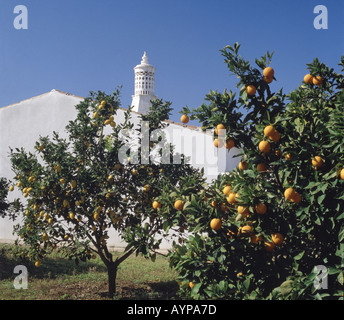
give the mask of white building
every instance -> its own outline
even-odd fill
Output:
[[[9,148],[23,148],[27,151],[34,152],[34,145],[40,136],[51,136],[54,130],[62,137],[66,137],[65,128],[69,121],[76,118],[75,106],[85,98],[53,89],[49,92],[5,107],[0,108],[0,176],[12,180],[14,175],[12,171],[9,156]],[[205,169],[205,174],[209,182],[221,172],[232,170],[238,163],[240,159],[231,157],[239,150],[233,148],[229,152],[224,148],[218,149],[214,147],[212,133],[204,133],[201,128],[167,120],[166,132],[176,146],[176,150],[190,157],[190,163],[196,167]],[[132,97],[133,112],[131,121],[137,125],[140,120],[140,115],[148,112],[150,101],[156,98],[154,93],[155,81],[155,68],[149,64],[146,53],[144,53],[141,64],[135,67],[135,93]],[[19,223],[0,218],[0,242],[14,241],[16,237],[13,233],[13,225]],[[116,233],[114,229],[109,233],[110,237],[108,243],[114,247],[125,247]],[[114,120],[117,124],[123,121],[125,109],[120,108]],[[22,197],[18,192],[14,191],[8,195],[12,198]],[[169,248],[169,243],[165,241],[161,244],[163,249]]]

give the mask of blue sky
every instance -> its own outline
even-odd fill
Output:
[[[236,77],[231,77],[219,51],[227,44],[240,43],[242,56],[251,61],[269,51],[275,51],[272,63],[277,80],[272,83],[273,91],[283,87],[286,92],[297,87],[307,72],[306,67],[315,57],[338,70],[338,63],[344,52],[344,1],[326,0],[283,1],[279,0],[260,1],[204,0],[41,0],[1,0],[0,5],[0,107],[56,89],[86,97],[90,90],[101,90],[109,93],[122,84],[122,107],[129,107],[134,89],[134,66],[140,63],[143,52],[147,51],[150,62],[156,67],[156,96],[171,102],[174,109],[171,119],[179,122],[181,108],[186,105],[193,109],[202,104],[209,89],[222,91],[226,88],[235,90]],[[27,6],[29,21],[28,30],[16,30],[12,24],[16,16],[13,12],[14,7],[20,4]],[[314,7],[321,4],[328,8],[328,30],[316,30],[312,24],[316,16],[313,12]]]

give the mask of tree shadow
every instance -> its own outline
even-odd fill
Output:
[[[72,275],[86,273],[91,270],[95,272],[106,272],[106,267],[102,264],[90,261],[83,262],[83,261],[76,262],[76,261],[61,257],[46,257],[43,259],[40,267],[36,267],[33,262],[28,259],[18,258],[12,256],[11,249],[7,249],[3,246],[0,250],[0,280],[5,279],[12,279],[17,275],[13,273],[15,266],[22,265],[26,267],[30,276],[31,277],[39,279],[48,278],[53,279],[62,275]]]
[[[129,283],[119,283],[119,286],[117,288],[117,298],[120,300],[169,300],[177,298],[177,293],[179,289],[179,284],[175,281],[162,281],[160,282],[145,282],[142,284],[137,285],[131,282]]]

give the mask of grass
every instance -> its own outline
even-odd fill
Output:
[[[0,245],[0,300],[101,300],[108,299],[106,295],[108,287],[107,278],[107,271],[101,260],[98,258],[85,262],[80,262],[77,266],[75,262],[57,254],[53,254],[44,259],[40,267],[36,268],[32,262],[16,260],[11,251],[12,246],[8,245]],[[165,300],[177,298],[178,285],[176,281],[177,273],[169,268],[167,259],[159,255],[154,263],[140,256],[132,255],[120,265],[117,275],[116,289],[117,291],[116,299],[130,299],[134,300],[147,299],[163,299]],[[28,290],[14,288],[14,279],[18,274],[13,273],[15,265],[23,265],[27,267],[28,271]],[[121,255],[117,251],[114,255]]]

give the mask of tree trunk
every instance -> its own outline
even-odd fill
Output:
[[[111,299],[112,299],[115,297],[116,293],[116,282],[117,270],[117,266],[114,262],[110,261],[112,262],[108,262],[107,266],[108,276],[108,287],[109,291],[108,294]]]

